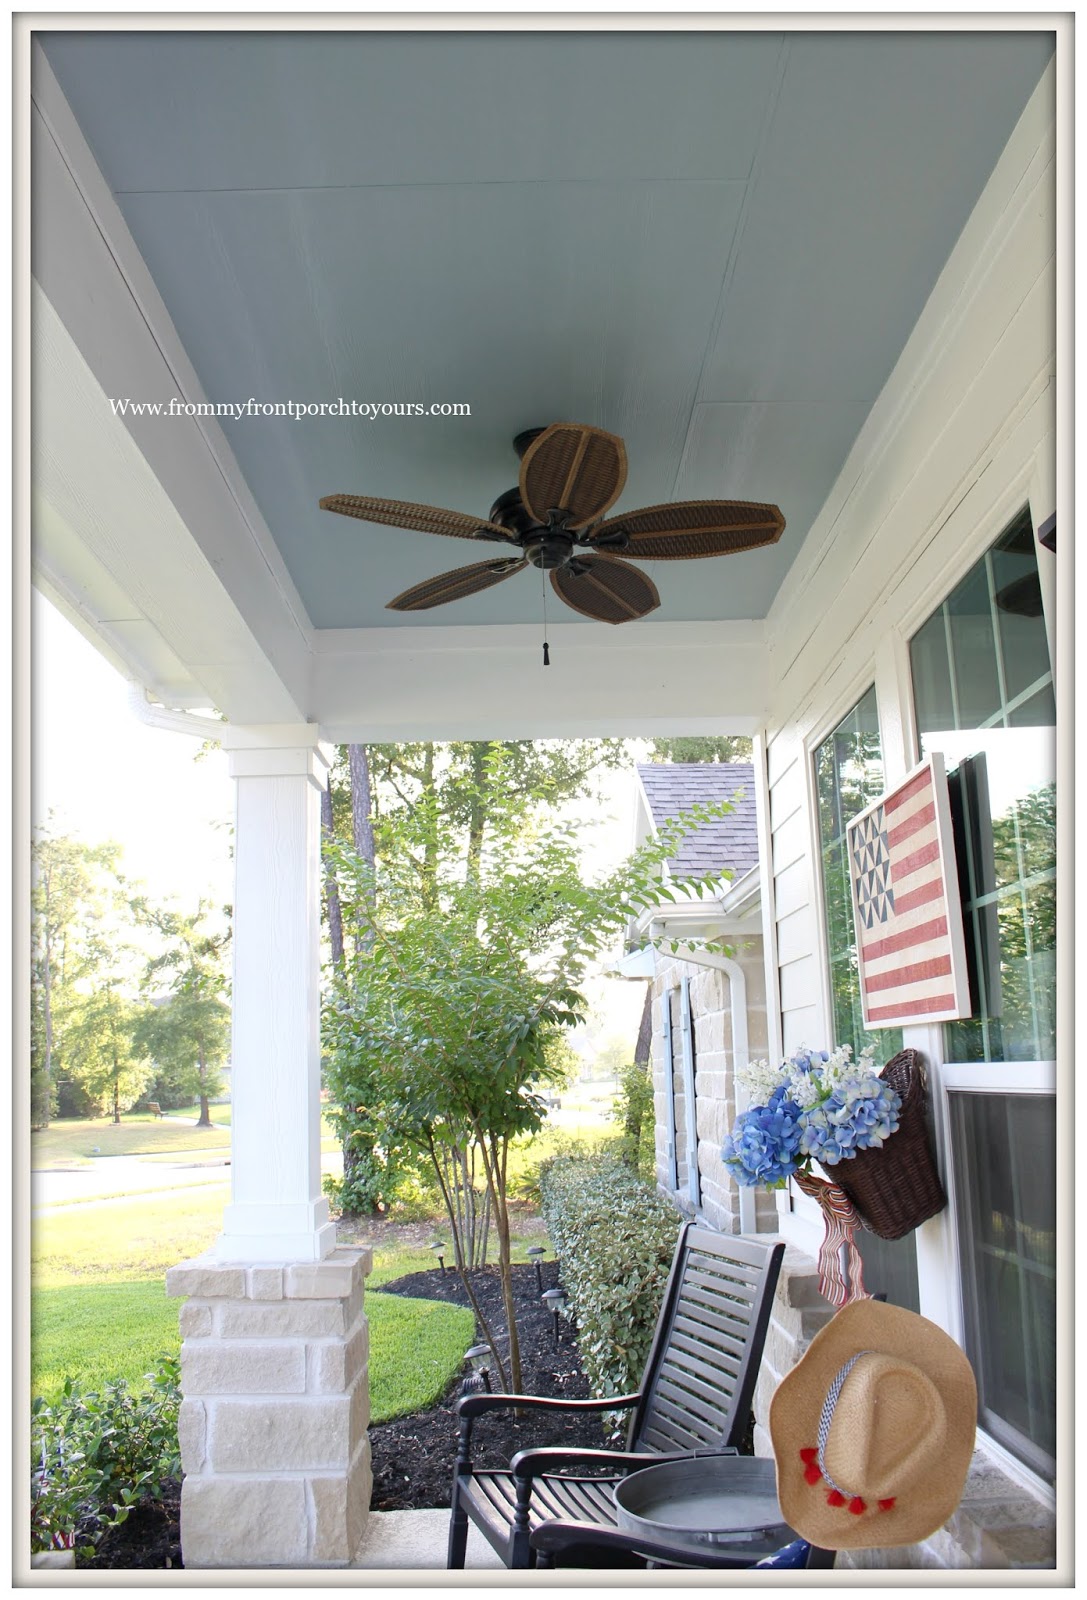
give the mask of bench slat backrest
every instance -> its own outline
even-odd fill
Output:
[[[662,1453],[740,1446],[746,1430],[784,1248],[780,1241],[763,1243],[720,1233],[692,1222],[681,1230],[658,1325],[641,1386],[642,1398],[631,1421],[630,1447]]]

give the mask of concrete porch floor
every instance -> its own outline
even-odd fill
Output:
[[[369,1513],[362,1545],[350,1567],[356,1569],[445,1569],[447,1541],[450,1513],[444,1509],[427,1509]],[[475,1527],[470,1525],[466,1553],[465,1570],[493,1569],[503,1571],[504,1565]]]

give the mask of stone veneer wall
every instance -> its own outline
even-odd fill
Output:
[[[842,1569],[884,1570],[949,1569],[988,1570],[1053,1568],[1056,1556],[1055,1515],[1053,1508],[1015,1482],[980,1446],[974,1456],[961,1504],[945,1526],[921,1543],[895,1549],[840,1552],[835,1566]],[[770,1400],[779,1382],[803,1355],[815,1334],[832,1317],[832,1309],[819,1293],[816,1261],[791,1246],[787,1247],[770,1322],[754,1403],[756,1455],[773,1455],[767,1424]]]
[[[372,1481],[369,1450],[368,1327],[363,1308],[363,1281],[371,1266],[370,1251],[339,1248],[322,1262],[285,1265],[234,1264],[200,1256],[167,1272],[167,1294],[188,1297],[180,1310],[182,1400],[179,1423],[182,1463],[181,1538],[185,1568],[346,1566],[358,1549],[369,1508]]]
[[[735,1116],[734,1050],[730,977],[725,971],[659,955],[653,986],[654,1019],[652,1064],[654,1088],[658,1180],[685,1214],[693,1212],[685,1181],[676,1192],[668,1186],[666,1161],[668,1073],[661,1022],[661,998],[689,978],[694,1038],[697,1152],[701,1184],[701,1213],[710,1225],[727,1234],[740,1232],[739,1191],[720,1161],[720,1145]],[[751,1059],[768,1054],[764,974],[760,938],[747,939],[734,958],[743,970],[746,984],[748,1052]],[[757,1231],[776,1229],[776,1204],[769,1192],[756,1190]],[[676,1097],[677,1140],[681,1161],[685,1143],[685,1098],[677,1078]]]

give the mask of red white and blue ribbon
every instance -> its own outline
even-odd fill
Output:
[[[861,1257],[855,1242],[855,1230],[862,1225],[860,1217],[842,1189],[834,1184],[805,1172],[793,1173],[793,1179],[802,1191],[816,1199],[824,1215],[826,1233],[818,1255],[820,1292],[836,1309],[852,1301],[872,1297],[864,1288]]]

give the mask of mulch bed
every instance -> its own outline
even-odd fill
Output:
[[[371,1504],[373,1510],[418,1509],[449,1506],[456,1451],[457,1424],[450,1408],[460,1391],[463,1374],[458,1376],[441,1402],[428,1410],[372,1427],[370,1432],[374,1485]],[[561,1319],[559,1344],[555,1343],[553,1315],[540,1301],[534,1266],[514,1265],[513,1280],[522,1365],[523,1393],[575,1399],[589,1398],[589,1385],[582,1372],[572,1324]],[[480,1468],[504,1467],[518,1450],[534,1444],[601,1448],[606,1442],[598,1414],[549,1417],[527,1413],[520,1417],[512,1410],[482,1416],[472,1426],[473,1463]],[[382,1287],[380,1292],[435,1299],[466,1306],[470,1303],[458,1276],[448,1269],[444,1277],[434,1270],[410,1275]],[[472,1273],[473,1290],[494,1330],[505,1326],[497,1267],[489,1267]],[[556,1262],[542,1263],[543,1288],[556,1286]]]
[[[448,1507],[455,1459],[457,1424],[450,1408],[460,1392],[464,1374],[458,1374],[442,1399],[430,1409],[370,1428],[374,1483],[371,1506],[378,1511]],[[556,1346],[553,1316],[540,1301],[535,1266],[520,1264],[512,1269],[522,1365],[522,1386],[525,1393],[577,1399],[589,1397],[588,1383],[582,1372],[572,1323],[562,1318]],[[180,1568],[180,1484],[169,1484],[161,1502],[143,1501],[120,1527],[107,1532],[91,1560],[77,1564],[95,1569]],[[502,1467],[517,1451],[529,1445],[602,1446],[606,1443],[599,1416],[521,1416],[511,1411],[478,1418],[473,1429],[473,1461],[479,1467]],[[434,1270],[409,1275],[373,1291],[471,1305],[456,1272]],[[494,1331],[505,1328],[498,1269],[492,1266],[472,1272],[473,1290]],[[554,1261],[542,1263],[543,1288],[555,1287],[558,1267]]]

